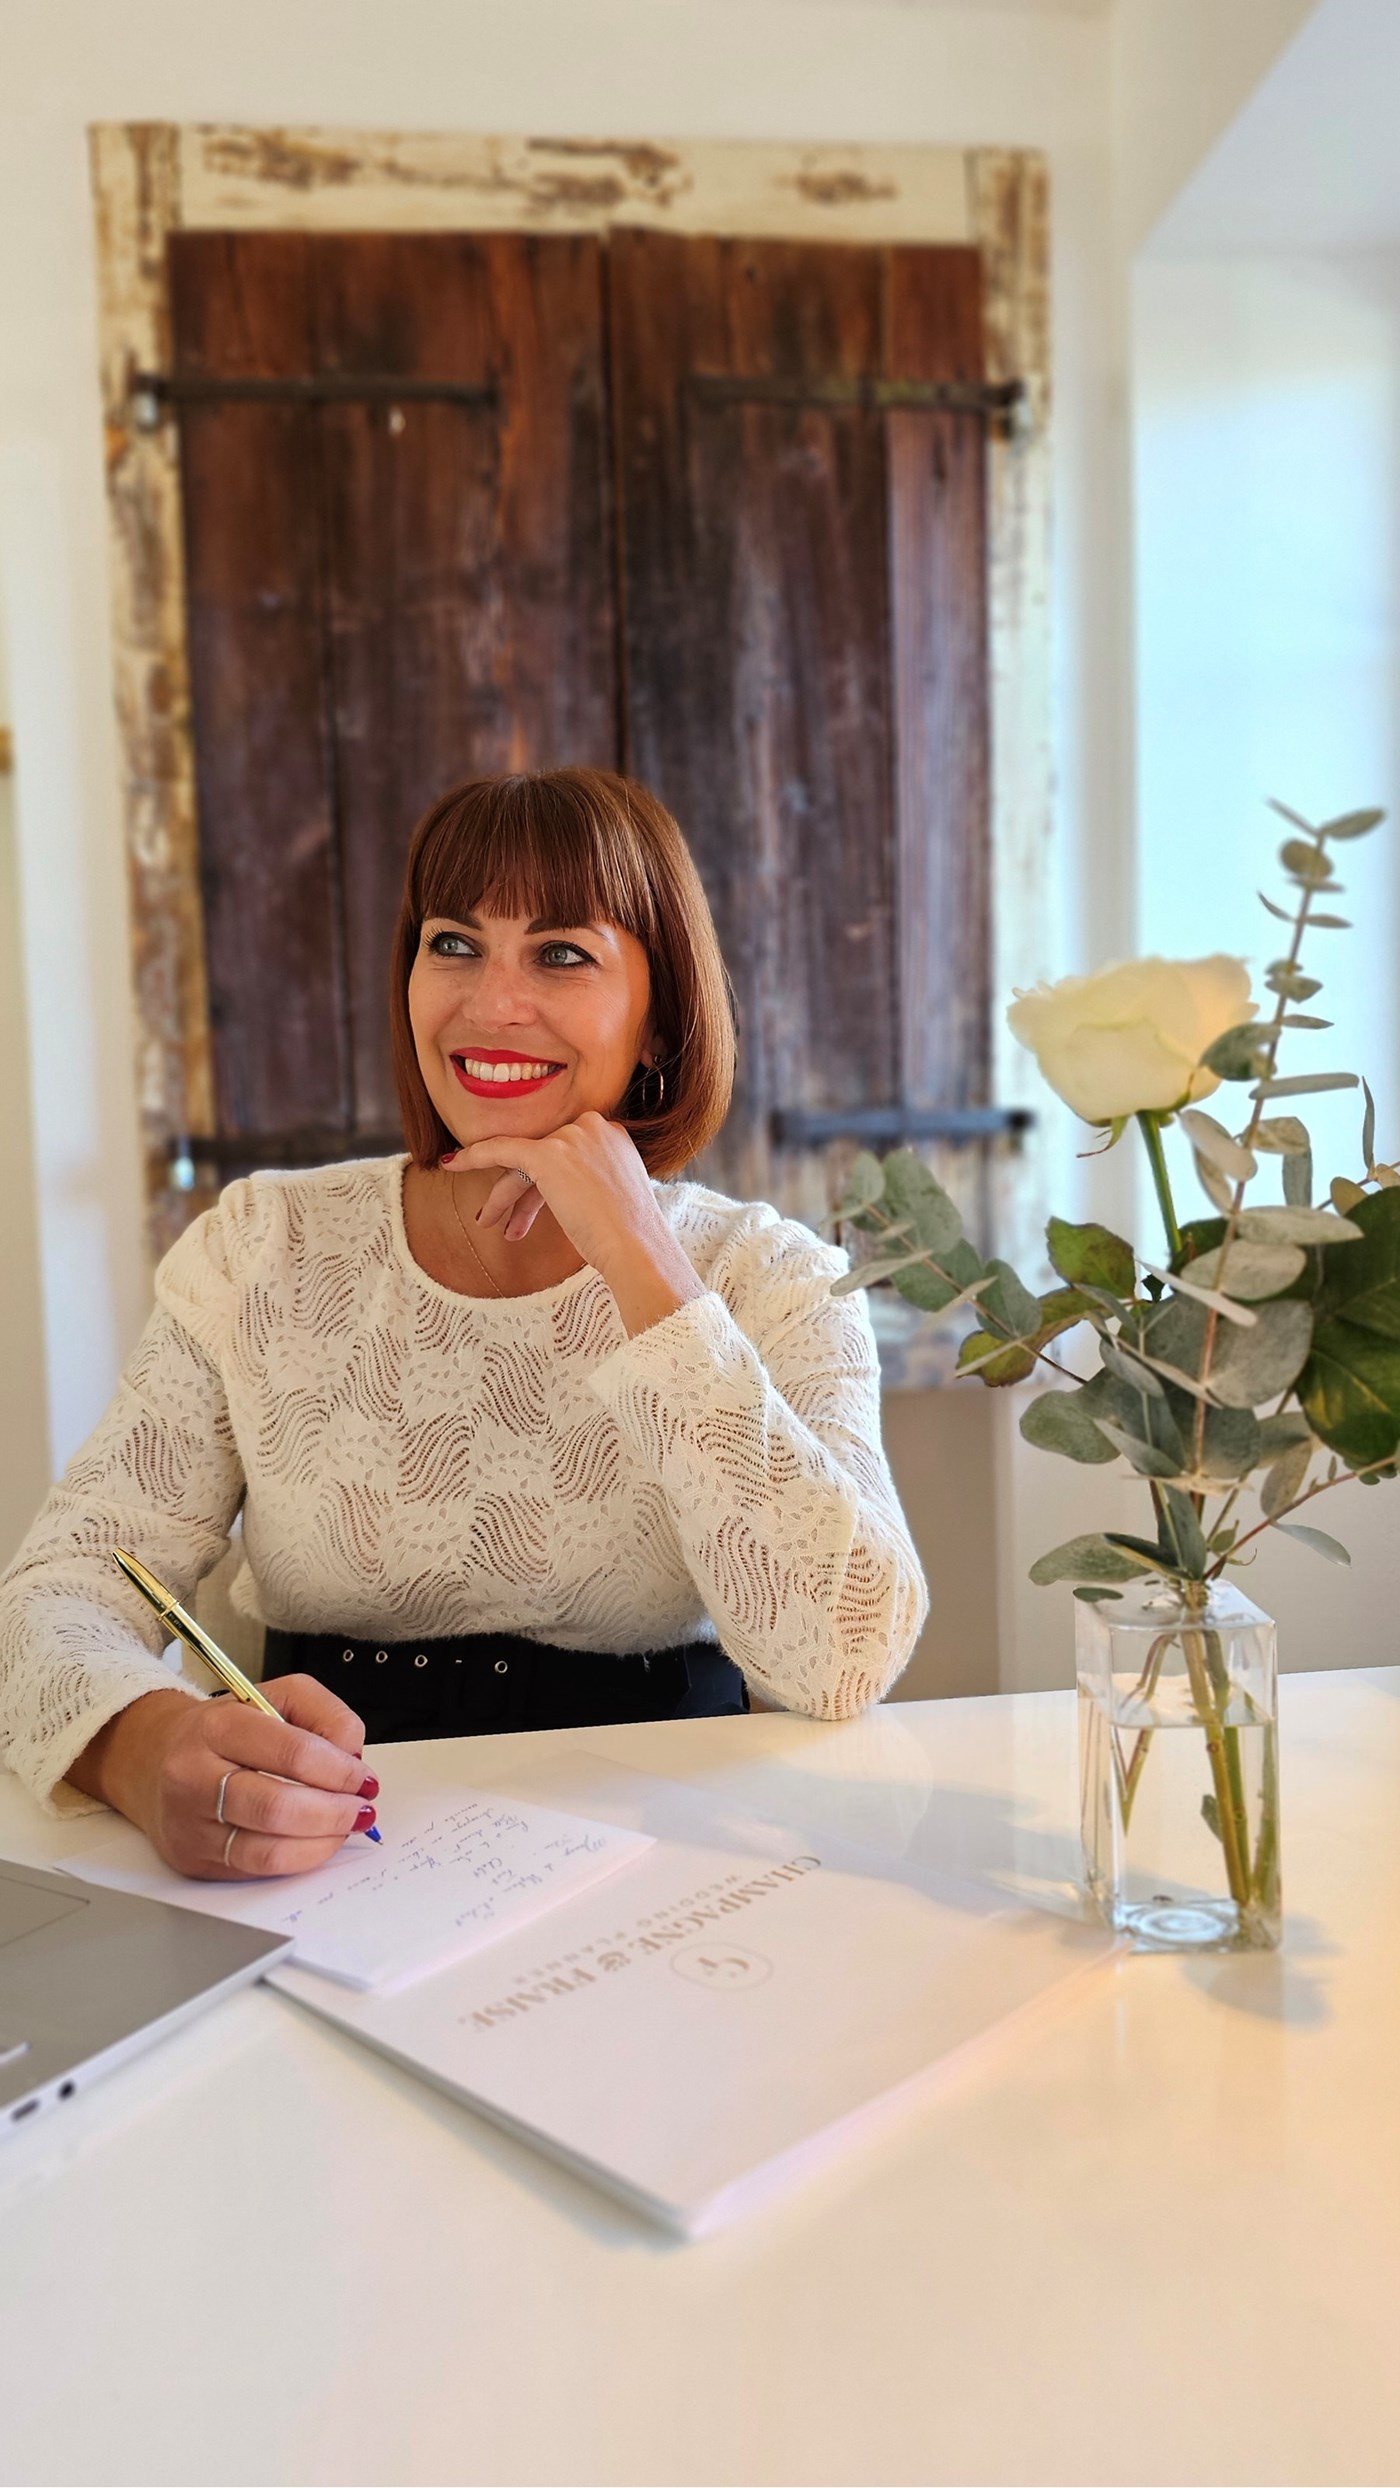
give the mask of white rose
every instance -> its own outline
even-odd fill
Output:
[[[1199,1068],[1201,1054],[1224,1032],[1256,1014],[1245,963],[1231,956],[1217,955],[1189,962],[1152,958],[1109,966],[1091,976],[1073,976],[1017,994],[1007,1018],[1015,1037],[1033,1053],[1046,1080],[1080,1117],[1102,1125],[1144,1111],[1169,1112],[1209,1095],[1219,1084],[1216,1074]]]

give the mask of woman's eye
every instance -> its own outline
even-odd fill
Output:
[[[442,931],[429,938],[427,946],[430,952],[440,957],[449,957],[463,955],[472,955],[470,945],[465,936],[454,932]]]
[[[542,959],[547,959],[552,953],[563,952],[571,953],[573,959],[589,964],[588,955],[577,946],[566,942],[559,942],[546,945],[539,954]]]

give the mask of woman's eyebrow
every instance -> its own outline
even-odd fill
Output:
[[[563,920],[552,916],[538,916],[530,921],[526,928],[527,936],[547,931],[556,932],[572,930],[588,932],[596,937],[601,935],[602,927],[585,922],[571,925]],[[451,920],[474,932],[484,929],[479,919],[470,912]]]

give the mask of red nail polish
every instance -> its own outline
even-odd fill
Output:
[[[380,1783],[375,1775],[369,1774],[365,1778],[357,1792],[361,1798],[372,1799],[379,1793]]]
[[[352,1829],[358,1832],[367,1829],[375,1818],[375,1808],[369,1804],[361,1807]]]

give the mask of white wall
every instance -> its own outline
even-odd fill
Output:
[[[13,777],[0,772],[0,1553],[17,1537],[47,1485],[49,1460],[32,1139],[27,1073],[28,1058]],[[9,723],[10,701],[3,618],[0,613],[0,726]]]
[[[1295,1037],[1281,1068],[1362,1070],[1376,1095],[1380,1154],[1400,1153],[1400,1042],[1394,969],[1400,925],[1400,248],[1394,252],[1145,260],[1136,287],[1138,610],[1142,946],[1180,955],[1217,947],[1249,957],[1257,979],[1288,938],[1258,905],[1258,888],[1282,896],[1274,856],[1282,830],[1263,803],[1273,793],[1313,819],[1371,803],[1390,809],[1388,826],[1338,854],[1352,931],[1317,934],[1305,959],[1326,982],[1313,1007],[1336,1023],[1328,1034]],[[1270,1537],[1247,1586],[1281,1617],[1287,1663],[1313,1667],[1394,1656],[1399,1516],[1394,1491],[1343,1486],[1316,1517],[1355,1553],[1348,1575]],[[1320,1192],[1333,1173],[1360,1174],[1360,1096],[1346,1091],[1300,1104],[1314,1137]],[[1178,1149],[1173,1184],[1194,1215],[1208,1208]]]

